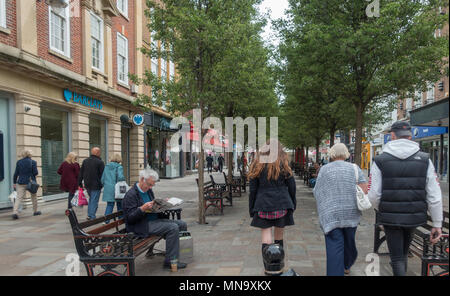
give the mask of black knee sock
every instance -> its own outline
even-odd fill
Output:
[[[283,240],[275,240],[274,243],[277,244],[281,245],[281,247],[284,247],[283,242]]]

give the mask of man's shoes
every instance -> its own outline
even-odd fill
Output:
[[[19,218],[17,214],[13,214],[12,217],[13,221],[14,220],[20,219]]]
[[[37,216],[42,214],[40,213],[42,212],[38,211],[34,213],[33,216]]]
[[[177,267],[177,269],[183,269],[187,267],[187,264],[186,263],[178,262]],[[164,269],[171,269],[171,265],[170,262],[164,262],[164,266],[163,264]]]

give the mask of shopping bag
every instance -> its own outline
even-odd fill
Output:
[[[124,181],[119,181],[121,182],[116,183],[115,188],[115,199],[119,200],[123,199],[125,195],[129,189],[130,188],[128,184]]]
[[[81,188],[79,188],[78,201],[78,206],[81,206],[88,205],[87,195],[86,190],[84,190]]]
[[[11,202],[13,205],[14,206],[17,201],[18,203],[17,198],[17,191],[14,190],[9,196],[9,198]],[[23,210],[23,204],[20,204],[19,208],[18,209],[19,213],[20,212]]]
[[[186,231],[180,231],[179,234],[179,262],[185,263],[188,264],[193,262],[194,261],[193,256],[193,240],[191,235],[190,232]]]

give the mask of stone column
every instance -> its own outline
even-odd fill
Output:
[[[144,168],[144,130],[143,126],[134,126],[130,131],[130,183],[132,184],[138,181],[139,177],[139,171]]]
[[[90,156],[89,145],[89,117],[90,111],[79,108],[75,108],[72,113],[72,150],[78,154],[78,161],[81,165],[82,161]]]
[[[16,144],[17,160],[21,158],[22,151],[26,149],[32,151],[32,159],[37,162],[38,175],[36,178],[37,183],[42,185],[42,160],[41,127],[41,109],[40,105],[41,99],[23,94],[18,94],[16,97]],[[40,187],[37,193],[38,197],[38,203],[42,203],[42,187]],[[31,205],[31,198],[29,194],[27,194],[24,204],[26,206]]]
[[[110,159],[115,153],[121,154],[121,124],[120,120],[114,119],[109,119],[108,122],[108,152]],[[110,160],[105,160],[105,164],[108,161]]]
[[[108,79],[108,86],[112,88],[114,87],[114,83],[113,62],[113,46],[112,39],[113,41],[112,25],[112,21],[110,17],[105,17],[105,74],[107,75]]]

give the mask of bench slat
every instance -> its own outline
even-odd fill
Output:
[[[118,220],[94,229],[90,231],[86,232],[89,234],[100,234],[105,232],[111,229],[116,228],[119,226],[124,224],[125,223],[124,219],[119,219],[121,220]]]

